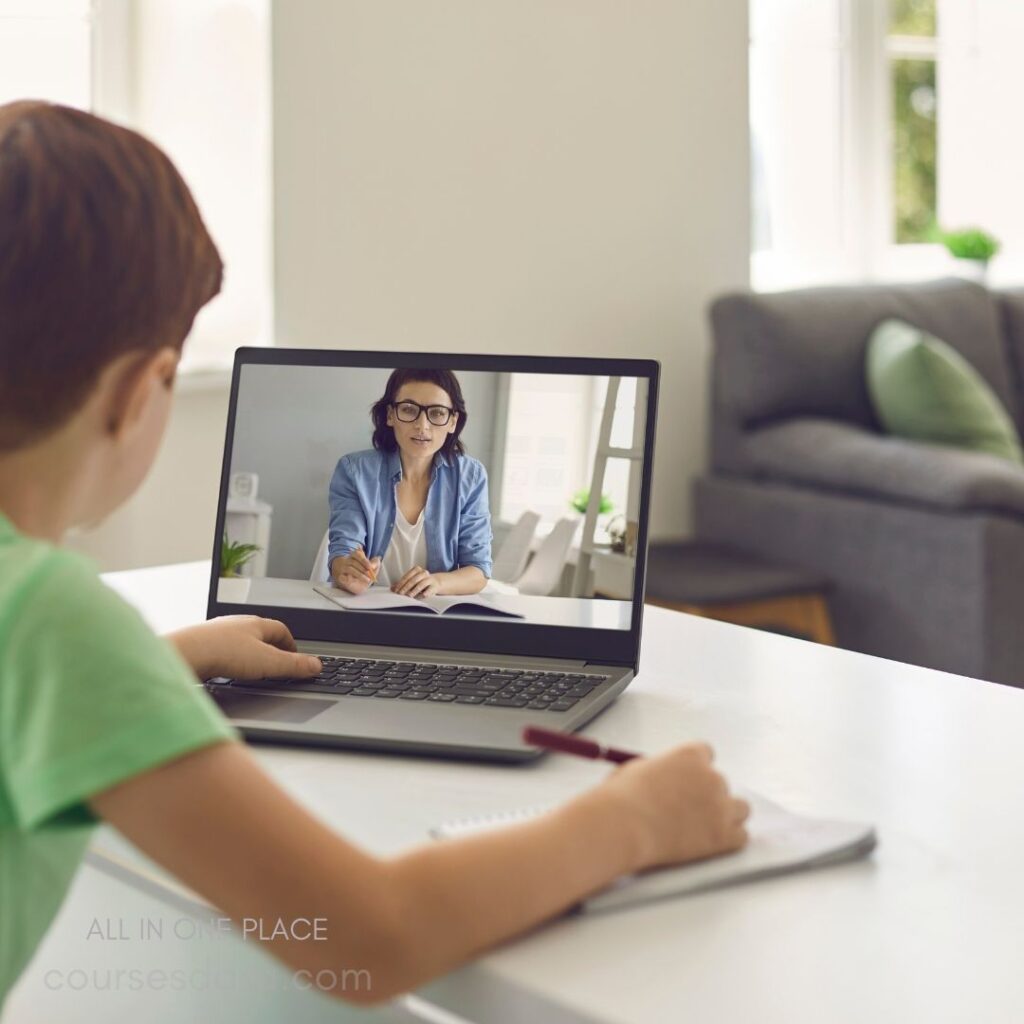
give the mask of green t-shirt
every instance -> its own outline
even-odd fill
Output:
[[[63,901],[97,821],[84,802],[91,796],[182,754],[237,735],[172,646],[156,636],[132,608],[102,583],[84,558],[22,535],[0,514],[0,1004],[36,948]]]

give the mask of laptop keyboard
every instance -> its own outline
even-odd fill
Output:
[[[563,712],[569,710],[607,679],[606,675],[506,669],[337,657],[320,657],[324,668],[315,679],[209,680],[207,686],[255,689],[271,687],[296,691],[382,699],[397,699],[511,708],[525,708]]]

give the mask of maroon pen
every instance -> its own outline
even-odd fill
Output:
[[[525,743],[555,752],[573,755],[591,759],[601,759],[616,763],[623,763],[639,756],[638,754],[610,747],[604,747],[593,740],[570,734],[527,725],[523,730],[522,738]]]

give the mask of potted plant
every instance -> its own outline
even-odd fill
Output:
[[[938,238],[954,258],[960,261],[960,266],[967,272],[963,275],[980,283],[986,283],[989,262],[999,251],[1000,243],[994,236],[979,228],[966,228],[955,230],[941,230]]]
[[[589,489],[581,489],[574,494],[570,502],[571,507],[581,514],[586,514],[590,498],[590,493]],[[602,494],[600,499],[599,510],[599,515],[606,515],[612,512],[614,508],[614,503],[610,497],[606,494]]]
[[[600,531],[605,531],[608,518],[614,510],[615,506],[613,501],[609,495],[601,494],[598,510],[597,526]],[[581,489],[574,494],[570,501],[570,506],[581,515],[586,514],[590,498],[590,489]]]
[[[226,533],[222,536],[218,590],[218,600],[227,603],[246,603],[251,584],[251,578],[242,576],[241,571],[261,549],[259,545],[248,543],[230,541]]]

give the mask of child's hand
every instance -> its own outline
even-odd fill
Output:
[[[244,679],[288,677],[308,678],[318,674],[322,667],[320,660],[313,656],[297,653],[295,642],[289,630],[282,622],[250,615],[232,615],[217,618],[170,634],[166,637],[177,649],[199,677],[205,679],[221,676]]]
[[[335,558],[332,564],[332,574],[335,584],[353,594],[363,593],[377,579],[382,559],[378,557],[368,559],[361,545],[348,555]]]
[[[732,797],[725,779],[714,769],[711,748],[702,742],[675,748],[657,756],[632,760],[618,769],[595,791],[609,793],[626,802],[620,813],[621,822],[632,822],[638,843],[638,861],[635,870],[700,859],[740,849],[747,841],[745,825],[750,809],[746,801]]]

